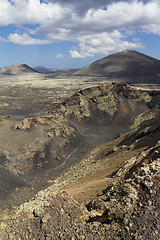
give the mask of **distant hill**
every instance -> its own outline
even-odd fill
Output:
[[[73,71],[73,69],[57,68],[46,68],[42,66],[38,66],[34,68],[35,70],[41,73],[46,73],[44,74],[53,73],[61,73],[66,72]]]
[[[34,67],[35,70],[41,73],[46,73],[44,74],[51,73],[51,70],[47,68],[40,66],[36,66],[38,67]]]
[[[126,50],[121,52],[120,52],[103,58],[97,61],[86,67],[80,69],[74,72],[73,75],[80,76],[99,76],[103,77],[119,79],[128,80],[132,81],[132,80],[136,81],[136,79],[144,79],[144,81],[151,80],[151,79],[156,80],[160,80],[160,61],[158,60],[138,52],[133,50]]]
[[[33,73],[37,72],[36,70],[32,68],[25,64],[16,64],[18,65],[13,65],[1,68],[0,69],[0,74],[5,75],[13,75],[25,73]]]

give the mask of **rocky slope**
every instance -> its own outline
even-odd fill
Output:
[[[35,70],[41,73],[47,74],[52,73],[63,73],[67,72],[76,71],[74,69],[70,69],[60,68],[47,68],[40,66],[36,66],[38,67],[34,67]]]
[[[8,206],[1,211],[0,220],[0,239],[159,239],[160,234],[159,229],[159,167],[160,145],[159,141],[160,133],[160,108],[158,104],[160,95],[160,91],[148,91],[136,89],[125,84],[112,83],[108,85],[102,85],[80,91],[60,104],[49,116],[26,119],[12,126],[13,133],[19,135],[19,149],[7,143],[7,150],[1,145],[3,152],[1,156],[1,171],[4,175],[0,186],[6,185],[7,192],[1,200],[1,206],[8,202]],[[1,118],[1,124],[7,124],[7,119]],[[38,189],[42,189],[33,198],[29,200]],[[48,183],[50,186],[44,190]],[[14,202],[18,203],[18,209]],[[28,199],[29,201],[21,204]],[[4,189],[0,188],[3,193]]]
[[[14,75],[21,74],[30,73],[34,73],[38,72],[34,69],[25,64],[16,64],[18,65],[13,65],[1,68],[0,69],[0,74],[5,75]]]
[[[90,156],[80,163],[70,168],[68,172],[55,180],[53,185],[45,190],[41,191],[32,199],[27,203],[23,204],[17,209],[6,209],[1,216],[1,231],[0,235],[1,239],[95,239],[159,239],[160,219],[159,201],[160,187],[159,183],[160,179],[159,175],[160,167],[159,156],[160,158],[160,144],[158,140],[159,128],[160,124],[159,117],[160,116],[159,107],[153,110],[157,112],[152,119],[144,121],[129,133],[122,136],[113,142],[112,149],[106,144],[91,152]],[[108,159],[115,159],[119,161],[120,152],[124,157],[128,156],[128,158],[118,170],[110,175],[106,172],[105,174],[112,179],[110,186],[105,189],[96,197],[91,201],[87,201],[80,203],[73,199],[71,193],[67,194],[68,189],[73,183],[77,183],[81,179],[95,175],[95,171],[101,171],[106,165]],[[136,150],[131,158],[129,153]],[[155,137],[155,131],[156,129],[157,137]],[[133,136],[136,136],[133,143]],[[90,171],[86,171],[86,166]],[[123,144],[127,141],[127,145]],[[148,142],[148,139],[153,140]]]
[[[90,65],[79,70],[78,70],[72,74],[82,76],[93,76],[106,77],[109,79],[116,79],[117,82],[121,81],[125,82],[142,83],[159,83],[160,81],[160,61],[158,60],[133,50],[126,50],[106,57],[95,62]]]

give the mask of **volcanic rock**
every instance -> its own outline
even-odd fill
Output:
[[[20,65],[16,64],[18,65],[13,65],[1,68],[0,69],[0,74],[5,75],[14,75],[28,73],[34,73],[38,72],[34,69],[25,64],[18,64]]]
[[[79,76],[93,76],[106,77],[109,79],[116,79],[116,81],[120,81],[121,80],[127,82],[139,83],[137,82],[159,83],[160,81],[160,61],[158,60],[138,52],[133,50],[127,50],[105,57],[97,61],[88,66],[78,70],[73,73],[74,75]]]

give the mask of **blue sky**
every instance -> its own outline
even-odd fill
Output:
[[[0,68],[9,65],[26,63],[32,67],[39,66],[58,68],[77,68],[85,66],[96,60],[113,53],[129,49],[133,49],[156,58],[160,60],[160,1],[158,0],[75,0],[1,0],[0,15]]]

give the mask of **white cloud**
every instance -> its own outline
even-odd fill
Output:
[[[70,41],[75,39],[72,36],[71,30],[69,29],[54,27],[52,26],[48,28],[51,30],[47,31],[48,27],[48,24],[45,24],[47,25],[43,25],[45,26],[41,28],[41,27],[37,29],[34,31],[32,31],[32,34],[39,35],[45,35],[48,40],[53,41],[51,42]],[[44,33],[45,31],[45,34]]]
[[[152,24],[142,27],[143,31],[149,34],[151,33],[160,35],[160,24]]]
[[[82,1],[76,0],[47,0],[48,3],[54,3],[56,2],[62,4],[64,6],[70,6],[70,8],[74,9],[75,12],[80,16],[85,14],[89,9],[93,9],[95,10],[99,9],[103,9],[103,7],[107,5],[107,6],[113,3],[122,2],[126,2],[130,3],[134,1],[135,0],[80,0]],[[142,2],[144,3],[147,3],[153,1],[151,0],[137,0]]]
[[[95,55],[90,53],[88,52],[90,51],[85,51],[87,52],[83,51],[79,53],[78,51],[74,50],[70,50],[71,57],[74,58],[82,58],[91,57]]]
[[[43,3],[41,3],[41,5],[39,0],[12,0],[13,5],[7,0],[1,0],[0,15],[0,24],[1,26],[5,26],[9,24],[14,24],[18,25],[27,24],[43,24],[41,23],[50,21],[54,22],[58,21],[64,17],[61,16],[63,16],[70,10],[61,6],[57,3],[51,3],[47,4]]]
[[[120,33],[120,32],[116,30],[110,33],[105,33],[93,35],[83,36],[84,37],[79,37],[79,51],[77,50],[71,50],[70,53],[72,58],[83,58],[93,56],[97,54],[109,54],[110,52],[114,52],[121,51],[125,49],[132,48],[143,48],[143,46],[139,41],[138,39],[133,39],[133,41],[131,42],[129,42],[122,39],[126,37]]]
[[[0,36],[0,42],[7,42],[9,41]]]
[[[0,17],[0,25],[5,26],[3,25],[14,24],[20,25],[27,24],[39,24],[42,34],[49,33],[53,28],[57,28],[70,29],[75,32],[92,31],[107,31],[126,26],[130,26],[134,27],[141,26],[147,24],[159,24],[160,16],[160,4],[159,0],[142,1],[134,0],[112,0],[108,1],[104,0],[96,1],[98,0],[85,0],[81,1],[71,0],[57,0],[47,0],[48,4],[42,3],[38,0],[12,0],[13,5],[6,0],[1,0]],[[76,6],[80,5],[86,8],[86,14],[82,16],[78,14]],[[105,6],[107,1],[107,11],[103,11],[101,7]],[[143,4],[143,2],[150,2],[147,4]],[[71,10],[69,3],[73,6]],[[86,6],[87,4],[88,8],[85,7]]]
[[[56,58],[61,59],[59,58],[64,58],[64,55],[59,53],[59,54],[56,55]]]
[[[0,15],[0,25],[5,26],[9,24],[14,24],[18,26],[22,26],[26,24],[31,24],[30,29],[18,28],[18,32],[8,34],[8,40],[12,42],[23,45],[40,44],[46,44],[63,41],[72,41],[78,43],[79,47],[78,49],[70,50],[70,53],[73,58],[83,58],[97,54],[107,54],[110,52],[122,50],[126,48],[131,48],[144,47],[141,43],[135,39],[128,41],[126,40],[128,35],[135,34],[137,29],[149,33],[160,34],[160,0],[86,0],[44,0],[49,4],[42,3],[38,0],[11,0],[10,2],[6,0],[1,0]],[[121,31],[126,32],[126,36],[122,36]],[[107,11],[102,10],[104,6],[107,6]]]
[[[44,39],[37,39],[33,38],[27,34],[25,33],[21,35],[20,35],[16,33],[14,34],[10,34],[8,38],[10,42],[12,42],[16,44],[26,45],[41,44],[47,44],[52,43],[48,40]]]

